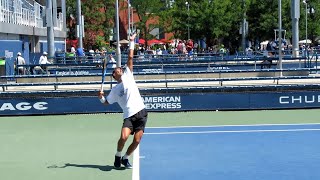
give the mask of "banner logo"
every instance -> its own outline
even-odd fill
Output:
[[[309,95],[309,96],[307,95],[303,96],[300,95],[296,96],[280,96],[279,99],[279,103],[282,104],[309,104],[320,103],[320,95]]]
[[[179,96],[157,96],[153,97],[143,97],[143,100],[145,104],[146,108],[147,109],[151,109],[149,110],[156,109],[180,109],[182,108],[181,101],[181,97]]]
[[[17,110],[24,111],[32,109],[39,110],[45,110],[49,108],[44,105],[46,105],[49,103],[45,102],[37,102],[33,104],[26,102],[21,102],[16,104],[10,103],[3,103],[0,108],[0,111],[13,111]]]

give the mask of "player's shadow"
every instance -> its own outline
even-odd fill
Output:
[[[65,168],[70,167],[87,168],[98,169],[102,171],[110,171],[114,169],[117,170],[122,170],[126,169],[123,167],[115,169],[114,166],[104,165],[105,166],[101,165],[97,165],[85,164],[77,164],[67,163],[63,166],[59,166],[55,165],[49,166],[46,168]]]

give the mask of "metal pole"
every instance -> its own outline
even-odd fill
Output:
[[[300,10],[300,0],[292,0],[291,10],[292,12],[292,33],[293,31],[292,40],[293,41],[292,43],[293,47],[292,51],[293,57],[298,57],[299,55],[299,28]],[[299,68],[301,64],[299,59]]]
[[[83,41],[82,37],[83,37],[82,33],[82,29],[83,23],[82,25],[81,10],[81,0],[77,0],[77,21],[78,29],[77,27],[78,33],[78,46],[79,48],[83,48]]]
[[[134,13],[133,8],[131,5],[131,14],[132,12],[131,17],[131,30],[134,31],[134,25],[133,27],[134,23],[134,18],[133,11]]]
[[[281,0],[278,0],[278,8],[279,24],[279,37],[278,35],[279,42],[278,51],[279,57],[279,61],[280,77],[282,77],[283,76],[282,71],[282,15],[281,11],[282,9]]]
[[[245,1],[243,0],[243,8],[244,12],[243,14],[242,29],[242,51],[245,52],[246,46],[246,18],[245,5]]]
[[[306,29],[305,38],[305,55],[307,58],[307,42],[308,36],[307,35],[308,27],[307,22],[308,24],[307,19],[307,1],[306,0],[304,1],[305,5],[305,17],[306,15],[305,20],[305,25]]]
[[[190,10],[189,6],[190,6],[188,2],[188,39],[190,39],[190,23],[189,25],[190,21],[190,17],[189,19],[190,15]]]
[[[121,54],[120,45],[119,40],[120,42],[119,31],[119,2],[120,1],[116,0],[116,17],[115,15],[116,23],[116,47],[117,45],[116,53],[117,63],[117,67],[121,67]]]
[[[66,31],[66,0],[61,0],[61,6],[63,18],[63,31]]]
[[[188,19],[187,21],[187,25],[188,31],[187,29],[188,33],[188,39],[190,39],[190,31],[189,18],[189,13],[190,15],[189,11],[190,11],[189,7],[189,3],[188,2],[184,3],[187,5]]]
[[[48,56],[49,58],[53,58],[54,56],[54,29],[53,25],[52,10],[52,0],[47,0],[46,3],[47,8],[46,11],[47,30],[47,36]]]
[[[128,41],[130,36],[131,30],[131,24],[130,26],[131,16],[130,18],[131,14],[130,6],[131,8],[130,1],[130,0],[127,1],[128,5],[128,34],[127,32],[128,36]]]

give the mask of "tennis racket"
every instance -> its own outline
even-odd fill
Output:
[[[103,60],[102,75],[101,85],[100,92],[103,92],[105,78],[106,72],[107,67],[106,69],[107,61],[107,60],[105,57]]]

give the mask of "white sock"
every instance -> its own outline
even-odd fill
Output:
[[[129,157],[126,153],[123,157],[123,159],[128,159]]]
[[[115,156],[120,157],[121,157],[121,151],[117,151],[115,155]]]

